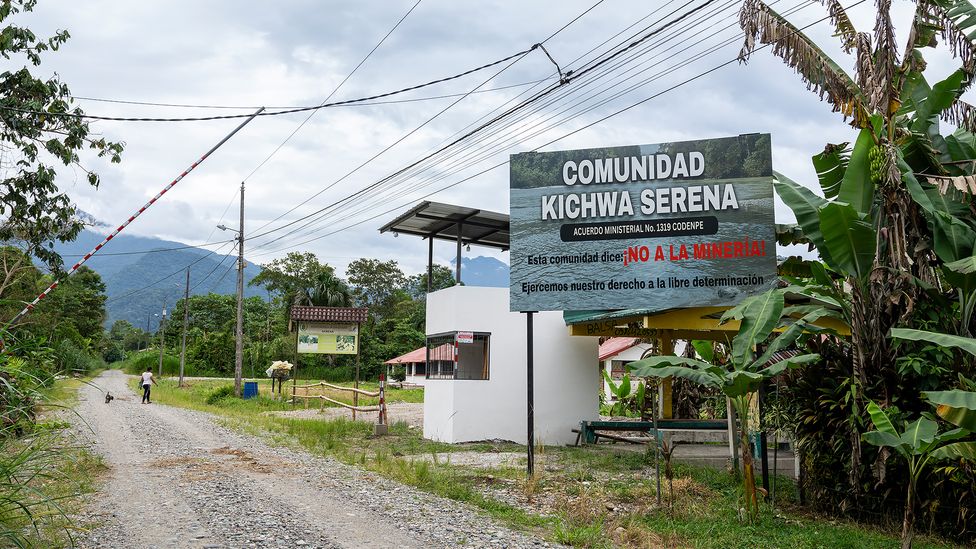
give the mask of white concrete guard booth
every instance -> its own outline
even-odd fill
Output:
[[[524,314],[509,312],[508,288],[455,286],[428,294],[426,320],[430,361],[424,399],[424,437],[430,439],[450,443],[496,439],[525,444],[527,440],[526,413],[526,320]],[[595,337],[571,336],[560,312],[540,312],[534,317],[535,442],[546,444],[572,443],[577,437],[572,431],[581,420],[598,420],[600,375],[595,365],[599,340]]]

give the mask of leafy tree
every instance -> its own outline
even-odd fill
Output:
[[[69,39],[68,31],[60,31],[46,39],[37,37],[30,29],[13,22],[17,15],[31,11],[37,0],[4,0],[0,5],[0,37],[0,55],[12,61],[0,76],[0,144],[11,157],[12,165],[0,184],[0,241],[17,243],[26,253],[37,257],[54,270],[61,266],[61,257],[45,244],[52,240],[69,241],[76,237],[83,224],[68,196],[58,189],[54,164],[77,166],[87,173],[87,182],[96,188],[100,182],[98,174],[83,168],[81,153],[87,149],[118,163],[124,145],[93,135],[85,119],[73,116],[59,116],[64,113],[83,114],[81,109],[71,107],[73,101],[69,87],[55,75],[45,80],[32,75],[30,67],[12,68],[20,61],[35,67],[39,66],[45,53],[55,51]]]
[[[327,264],[320,263],[315,254],[310,252],[290,252],[283,258],[274,260],[249,282],[249,285],[261,285],[282,299],[285,305],[284,309],[285,317],[289,314],[291,305],[303,295],[307,295],[308,291],[316,286],[316,281],[327,282],[331,278],[335,278],[335,269]],[[334,288],[328,284],[321,289]]]
[[[42,316],[52,315],[59,318],[62,324],[77,332],[81,337],[93,340],[100,339],[103,333],[103,326],[106,316],[105,304],[107,297],[105,293],[106,287],[98,273],[86,266],[82,266],[71,277],[64,280],[59,286],[57,291],[50,294],[37,308],[37,315]],[[43,284],[49,284],[50,280],[44,279]]]
[[[28,302],[36,296],[36,290],[42,275],[40,271],[34,266],[29,255],[15,246],[0,246],[0,300],[0,318],[6,319],[11,318]]]
[[[850,406],[849,487],[855,501],[865,489],[882,493],[894,480],[879,477],[888,455],[860,443],[867,401],[917,410],[918,381],[900,370],[904,365],[887,333],[898,325],[916,326],[929,321],[930,301],[945,301],[940,288],[949,288],[958,295],[958,333],[969,334],[976,308],[976,270],[971,258],[976,250],[976,220],[971,211],[976,143],[976,109],[961,99],[976,75],[976,10],[968,0],[924,0],[917,2],[903,57],[896,44],[888,0],[878,0],[874,33],[858,32],[838,0],[824,1],[844,52],[852,54],[854,72],[848,73],[813,41],[761,0],[747,0],[740,10],[740,21],[746,37],[740,58],[745,61],[762,44],[798,73],[802,81],[859,131],[854,143],[830,144],[813,158],[823,197],[777,173],[776,192],[793,211],[806,238],[815,246],[824,263],[817,289],[805,292],[812,299],[830,298],[840,303],[852,332],[846,384],[848,395],[829,395],[843,406]],[[933,86],[926,81],[924,51],[937,45],[939,36],[962,66]],[[947,135],[940,127],[940,119],[958,127]]]
[[[349,281],[352,286],[359,306],[368,307],[371,313],[379,317],[389,314],[397,303],[402,300],[402,293],[407,279],[395,260],[383,261],[372,259],[362,258],[349,263],[346,272]]]
[[[348,307],[352,305],[352,292],[345,282],[335,276],[334,272],[323,270],[312,279],[310,285],[300,288],[294,298],[293,304],[335,307]]]

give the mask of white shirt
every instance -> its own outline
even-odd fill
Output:
[[[151,372],[144,372],[142,375],[142,384],[143,386],[151,384],[152,374]]]

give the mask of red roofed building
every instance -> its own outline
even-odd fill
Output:
[[[392,359],[386,361],[388,376],[392,375],[393,368],[402,365],[405,369],[405,382],[419,385],[423,385],[427,376],[426,368],[427,360],[427,347],[421,347]],[[450,362],[453,369],[454,349],[451,345],[442,345],[431,350],[430,359],[432,364],[439,367],[445,362]]]

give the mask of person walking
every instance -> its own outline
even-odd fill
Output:
[[[143,394],[142,403],[145,404],[151,403],[150,400],[151,384],[158,384],[155,379],[152,373],[152,368],[148,367],[146,371],[142,375],[142,380]]]

